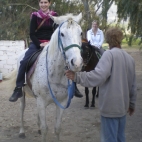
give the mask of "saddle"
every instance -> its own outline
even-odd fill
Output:
[[[42,50],[43,49],[39,49],[39,50],[32,54],[32,55],[29,59],[26,66],[26,73],[28,73],[28,72],[37,59],[40,54]]]
[[[33,54],[28,61],[26,67],[26,81],[29,87],[32,89],[32,84],[31,86],[30,78],[34,71],[37,63],[38,59],[39,56],[42,51],[42,49],[39,50],[34,53]]]

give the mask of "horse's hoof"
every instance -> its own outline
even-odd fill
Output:
[[[90,109],[94,109],[95,107],[95,105],[91,105],[90,108]]]
[[[89,107],[89,105],[85,105],[84,108],[88,109]]]
[[[22,139],[26,138],[25,133],[20,133],[19,136],[19,138],[23,138]]]
[[[94,110],[96,108],[94,107],[90,107],[90,110]]]
[[[38,130],[38,134],[41,135],[41,130]]]
[[[93,108],[96,106],[92,104],[90,107]]]

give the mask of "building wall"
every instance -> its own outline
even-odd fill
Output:
[[[17,61],[18,55],[19,55],[21,51],[25,49],[25,42],[23,41],[0,41],[0,73],[1,71],[4,77],[6,75],[15,69],[16,67],[17,69]]]

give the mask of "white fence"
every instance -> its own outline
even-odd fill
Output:
[[[17,66],[17,58],[20,52],[25,49],[25,42],[23,41],[0,41],[0,71],[3,75],[4,76],[14,70]]]

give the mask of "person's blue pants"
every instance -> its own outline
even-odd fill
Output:
[[[125,142],[125,132],[126,120],[126,116],[115,118],[110,118],[101,116],[101,142]]]
[[[20,65],[17,77],[16,83],[16,87],[22,87],[23,86],[25,82],[25,78],[26,66],[29,59],[32,55],[33,53],[39,50],[39,48],[38,48],[32,43],[31,43],[28,50],[27,50],[23,59],[20,63]]]

